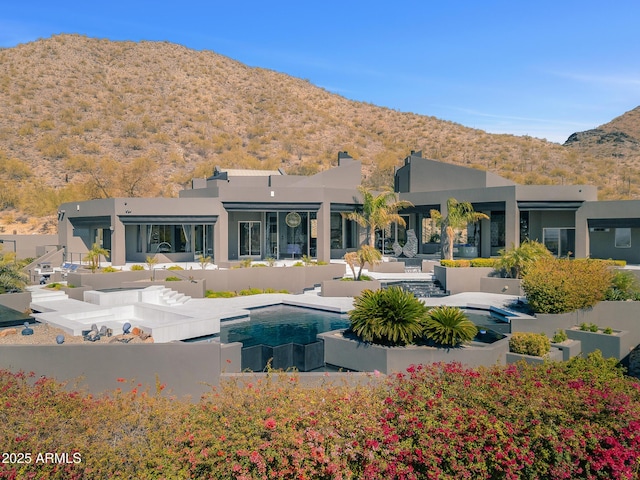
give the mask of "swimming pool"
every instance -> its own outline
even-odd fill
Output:
[[[300,371],[326,371],[328,368],[325,362],[323,342],[317,339],[318,334],[331,331],[346,329],[350,326],[348,315],[308,308],[285,305],[277,305],[251,309],[249,317],[242,317],[222,322],[220,334],[188,340],[188,342],[217,341],[224,343],[238,342],[242,344],[242,370],[262,371],[268,363],[274,369],[286,369],[294,367]],[[489,312],[475,309],[465,312],[478,327],[478,333],[474,339],[475,342],[491,344],[505,337],[499,330],[511,327]]]
[[[221,330],[219,336],[220,341],[224,343],[239,342],[245,347],[264,345],[274,347],[291,343],[302,345],[307,345],[317,341],[317,334],[333,330],[346,329],[351,325],[347,315],[307,308],[284,305],[265,307],[252,309],[249,317],[221,323]],[[489,312],[478,310],[469,311],[465,309],[465,313],[474,324],[478,327],[479,331],[474,341],[485,343],[492,343],[503,338],[505,333],[510,333],[510,325]]]
[[[305,345],[317,342],[317,334],[349,327],[350,322],[347,315],[307,308],[284,305],[278,305],[253,309],[246,321],[235,321],[230,324],[221,323],[220,341],[224,343],[241,342],[244,347],[259,345],[265,345],[273,347],[291,343]]]

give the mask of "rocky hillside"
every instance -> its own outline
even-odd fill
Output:
[[[422,150],[428,158],[489,170],[522,183],[584,183],[598,185],[605,199],[639,195],[640,165],[637,150],[625,149],[624,169],[618,156],[600,153],[598,140],[587,134],[574,134],[565,146],[528,137],[495,135],[432,117],[406,113],[346,99],[302,80],[269,70],[252,68],[210,51],[196,51],[165,42],[117,42],[74,35],[60,35],[0,51],[0,207],[5,213],[0,218],[0,228],[11,233],[16,224],[33,222],[32,229],[44,229],[43,222],[32,218],[52,214],[62,201],[111,196],[140,196],[173,195],[193,176],[208,176],[215,166],[243,168],[283,168],[290,173],[313,173],[335,164],[338,151],[345,150],[365,164],[367,183],[374,185],[390,184],[393,170],[411,150]],[[638,108],[598,129],[631,146],[639,137],[628,124],[637,128]],[[621,192],[617,183],[631,177],[629,191]]]
[[[640,106],[595,129],[575,133],[570,136],[564,145],[581,151],[594,156],[604,157],[608,156],[625,160],[632,165],[640,155]]]

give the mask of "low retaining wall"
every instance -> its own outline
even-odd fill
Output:
[[[588,309],[560,314],[535,314],[535,320],[515,317],[511,320],[512,332],[527,332],[544,333],[551,338],[558,329],[568,330],[582,323],[593,323],[602,328],[609,327],[615,330],[629,331],[629,342],[635,346],[640,344],[640,302],[636,301],[603,301]]]
[[[20,312],[25,312],[30,308],[31,298],[31,292],[23,292],[19,293],[0,294],[0,304],[7,307]]]
[[[242,371],[249,370],[255,372],[264,371],[269,361],[271,368],[284,370],[294,367],[301,372],[306,372],[324,367],[324,350],[322,340],[305,345],[295,344],[291,343],[274,347],[266,345],[259,345],[248,347],[242,349]]]
[[[410,365],[443,362],[458,362],[471,367],[475,367],[483,365],[506,364],[506,354],[508,350],[508,337],[491,344],[482,344],[477,342],[458,348],[448,349],[422,346],[390,347],[369,344],[343,336],[343,330],[322,333],[317,336],[324,341],[325,352],[324,357],[326,363],[336,366],[358,371],[370,371],[375,370],[387,374],[394,372],[405,371]]]
[[[166,392],[181,397],[188,396],[197,401],[202,394],[210,391],[212,385],[218,385],[221,371],[240,372],[240,344],[201,343],[191,344],[177,342],[168,344],[148,344],[134,345],[112,344],[99,345],[95,344],[51,345],[32,346],[24,345],[4,345],[0,350],[0,366],[11,371],[35,372],[36,377],[44,376],[52,377],[62,382],[69,382],[69,388],[83,388],[94,394],[132,387],[141,382],[139,389],[149,388],[151,392],[155,391],[156,381],[166,385]],[[131,384],[121,383],[117,379],[126,379]]]
[[[454,294],[465,292],[481,292],[481,278],[488,276],[494,269],[490,267],[444,267],[440,265],[434,265],[434,275],[446,291],[453,295]]]
[[[206,269],[202,270],[176,270],[156,269],[153,273],[154,281],[151,280],[152,274],[148,271],[135,271],[100,273],[68,273],[67,282],[76,286],[89,286],[96,290],[126,287],[146,286],[159,283],[193,298],[202,298],[207,290],[220,291],[238,291],[250,288],[284,290],[294,294],[302,293],[305,288],[310,288],[328,279],[341,278],[345,272],[345,264],[331,264],[324,265],[293,267],[258,267],[223,270]],[[176,276],[183,279],[182,281],[164,282],[165,277]]]
[[[363,281],[326,280],[321,283],[321,296],[326,297],[355,297],[361,294],[363,290],[367,289],[372,290],[377,290],[381,288],[381,284],[379,280]]]
[[[525,295],[521,285],[522,281],[519,279],[492,277],[482,277],[480,280],[480,290],[485,293],[491,293],[511,295],[521,296]]]
[[[521,354],[510,352],[506,353],[506,360],[507,364],[511,364],[516,363],[523,361],[531,365],[538,365],[547,362],[551,361],[555,362],[559,362],[564,360],[562,351],[556,348],[552,347],[549,353],[542,357]]]
[[[625,358],[637,344],[633,342],[629,331],[615,331],[611,334],[606,334],[599,332],[582,331],[574,327],[566,331],[568,338],[581,342],[582,354],[586,355],[595,351],[600,350],[605,358],[612,357],[621,360]]]

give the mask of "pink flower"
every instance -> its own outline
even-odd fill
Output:
[[[272,430],[276,428],[276,422],[274,418],[272,416],[264,421],[264,427],[269,430]]]

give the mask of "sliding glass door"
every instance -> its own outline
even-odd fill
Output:
[[[575,228],[543,228],[543,243],[551,253],[557,257],[570,257],[574,256],[575,248]]]
[[[261,257],[261,221],[241,221],[239,224],[239,255],[242,256]]]

